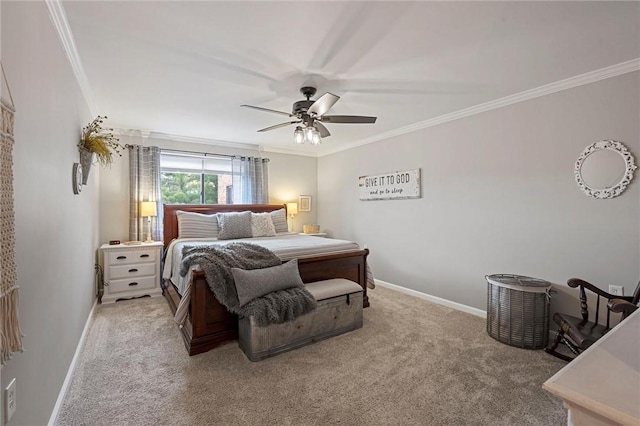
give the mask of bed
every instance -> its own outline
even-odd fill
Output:
[[[343,246],[335,247],[331,239],[287,233],[265,238],[245,238],[241,241],[258,244],[271,249],[284,260],[294,257],[298,260],[299,271],[303,282],[308,283],[333,278],[344,278],[358,283],[363,289],[363,307],[369,306],[367,291],[367,263],[368,249],[361,249],[355,243],[339,240]],[[210,289],[203,272],[195,267],[186,277],[189,285],[188,304],[183,303],[186,308],[186,317],[180,329],[189,355],[193,355],[205,352],[229,340],[238,339],[238,318],[218,302]],[[206,214],[246,211],[257,213],[274,212],[287,207],[282,205],[254,204],[256,205],[164,205],[164,230],[165,266],[170,262],[170,268],[163,268],[163,286],[164,294],[173,313],[176,314],[186,285],[167,269],[175,269],[175,249],[180,250],[180,244],[199,244],[199,241],[178,239],[178,211]],[[308,241],[313,248],[309,249],[292,249],[292,245],[300,238]],[[228,242],[241,240],[226,240]],[[326,246],[324,252],[321,246]]]

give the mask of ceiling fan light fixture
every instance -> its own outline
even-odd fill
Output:
[[[313,139],[313,131],[316,130],[312,127],[309,126],[304,128],[304,138],[305,142],[312,143]]]
[[[302,128],[299,126],[297,126],[294,132],[294,143],[299,144],[303,144],[305,141],[304,134]]]
[[[321,137],[319,131],[315,128],[313,128],[312,134],[312,138],[310,141],[311,144],[315,145],[319,145],[321,142]]]
[[[316,92],[315,87],[309,86],[301,87],[301,92],[306,98],[306,100],[295,102],[291,113],[255,106],[244,104],[240,106],[267,112],[275,113],[295,118],[295,120],[274,125],[258,130],[258,132],[264,132],[269,131],[293,124],[303,124],[294,130],[294,144],[300,144],[309,143],[313,145],[320,145],[323,138],[332,135],[322,122],[331,123],[376,123],[376,117],[347,115],[325,115],[341,97],[328,92],[318,98],[315,102],[310,99]]]

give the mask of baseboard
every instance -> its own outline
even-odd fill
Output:
[[[57,400],[50,417],[48,424],[50,426],[55,425],[59,411],[66,395],[76,366],[77,360],[84,344],[90,326],[93,320],[95,311],[97,304],[97,298],[93,305],[88,317],[70,365],[66,376],[58,396]]]
[[[486,311],[475,308],[455,302],[407,288],[394,284],[377,279],[375,279],[376,285],[380,285],[409,295],[433,302],[445,306],[477,316],[481,317],[486,319]]]

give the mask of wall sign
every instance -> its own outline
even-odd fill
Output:
[[[359,192],[360,200],[373,200],[402,199],[421,198],[420,168],[414,170],[390,172],[385,174],[370,176],[363,176],[359,177]]]

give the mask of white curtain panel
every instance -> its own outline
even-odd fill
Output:
[[[163,241],[162,227],[163,217],[160,183],[160,149],[155,146],[128,145],[129,155],[130,187],[130,207],[129,240],[145,241],[148,227],[145,222],[148,218],[140,216],[140,204],[144,201],[156,201],[157,216],[151,218],[151,238],[155,241]]]
[[[232,204],[265,204],[269,202],[268,185],[268,167],[269,159],[258,157],[251,157],[237,156],[232,159],[232,185],[233,191]]]

